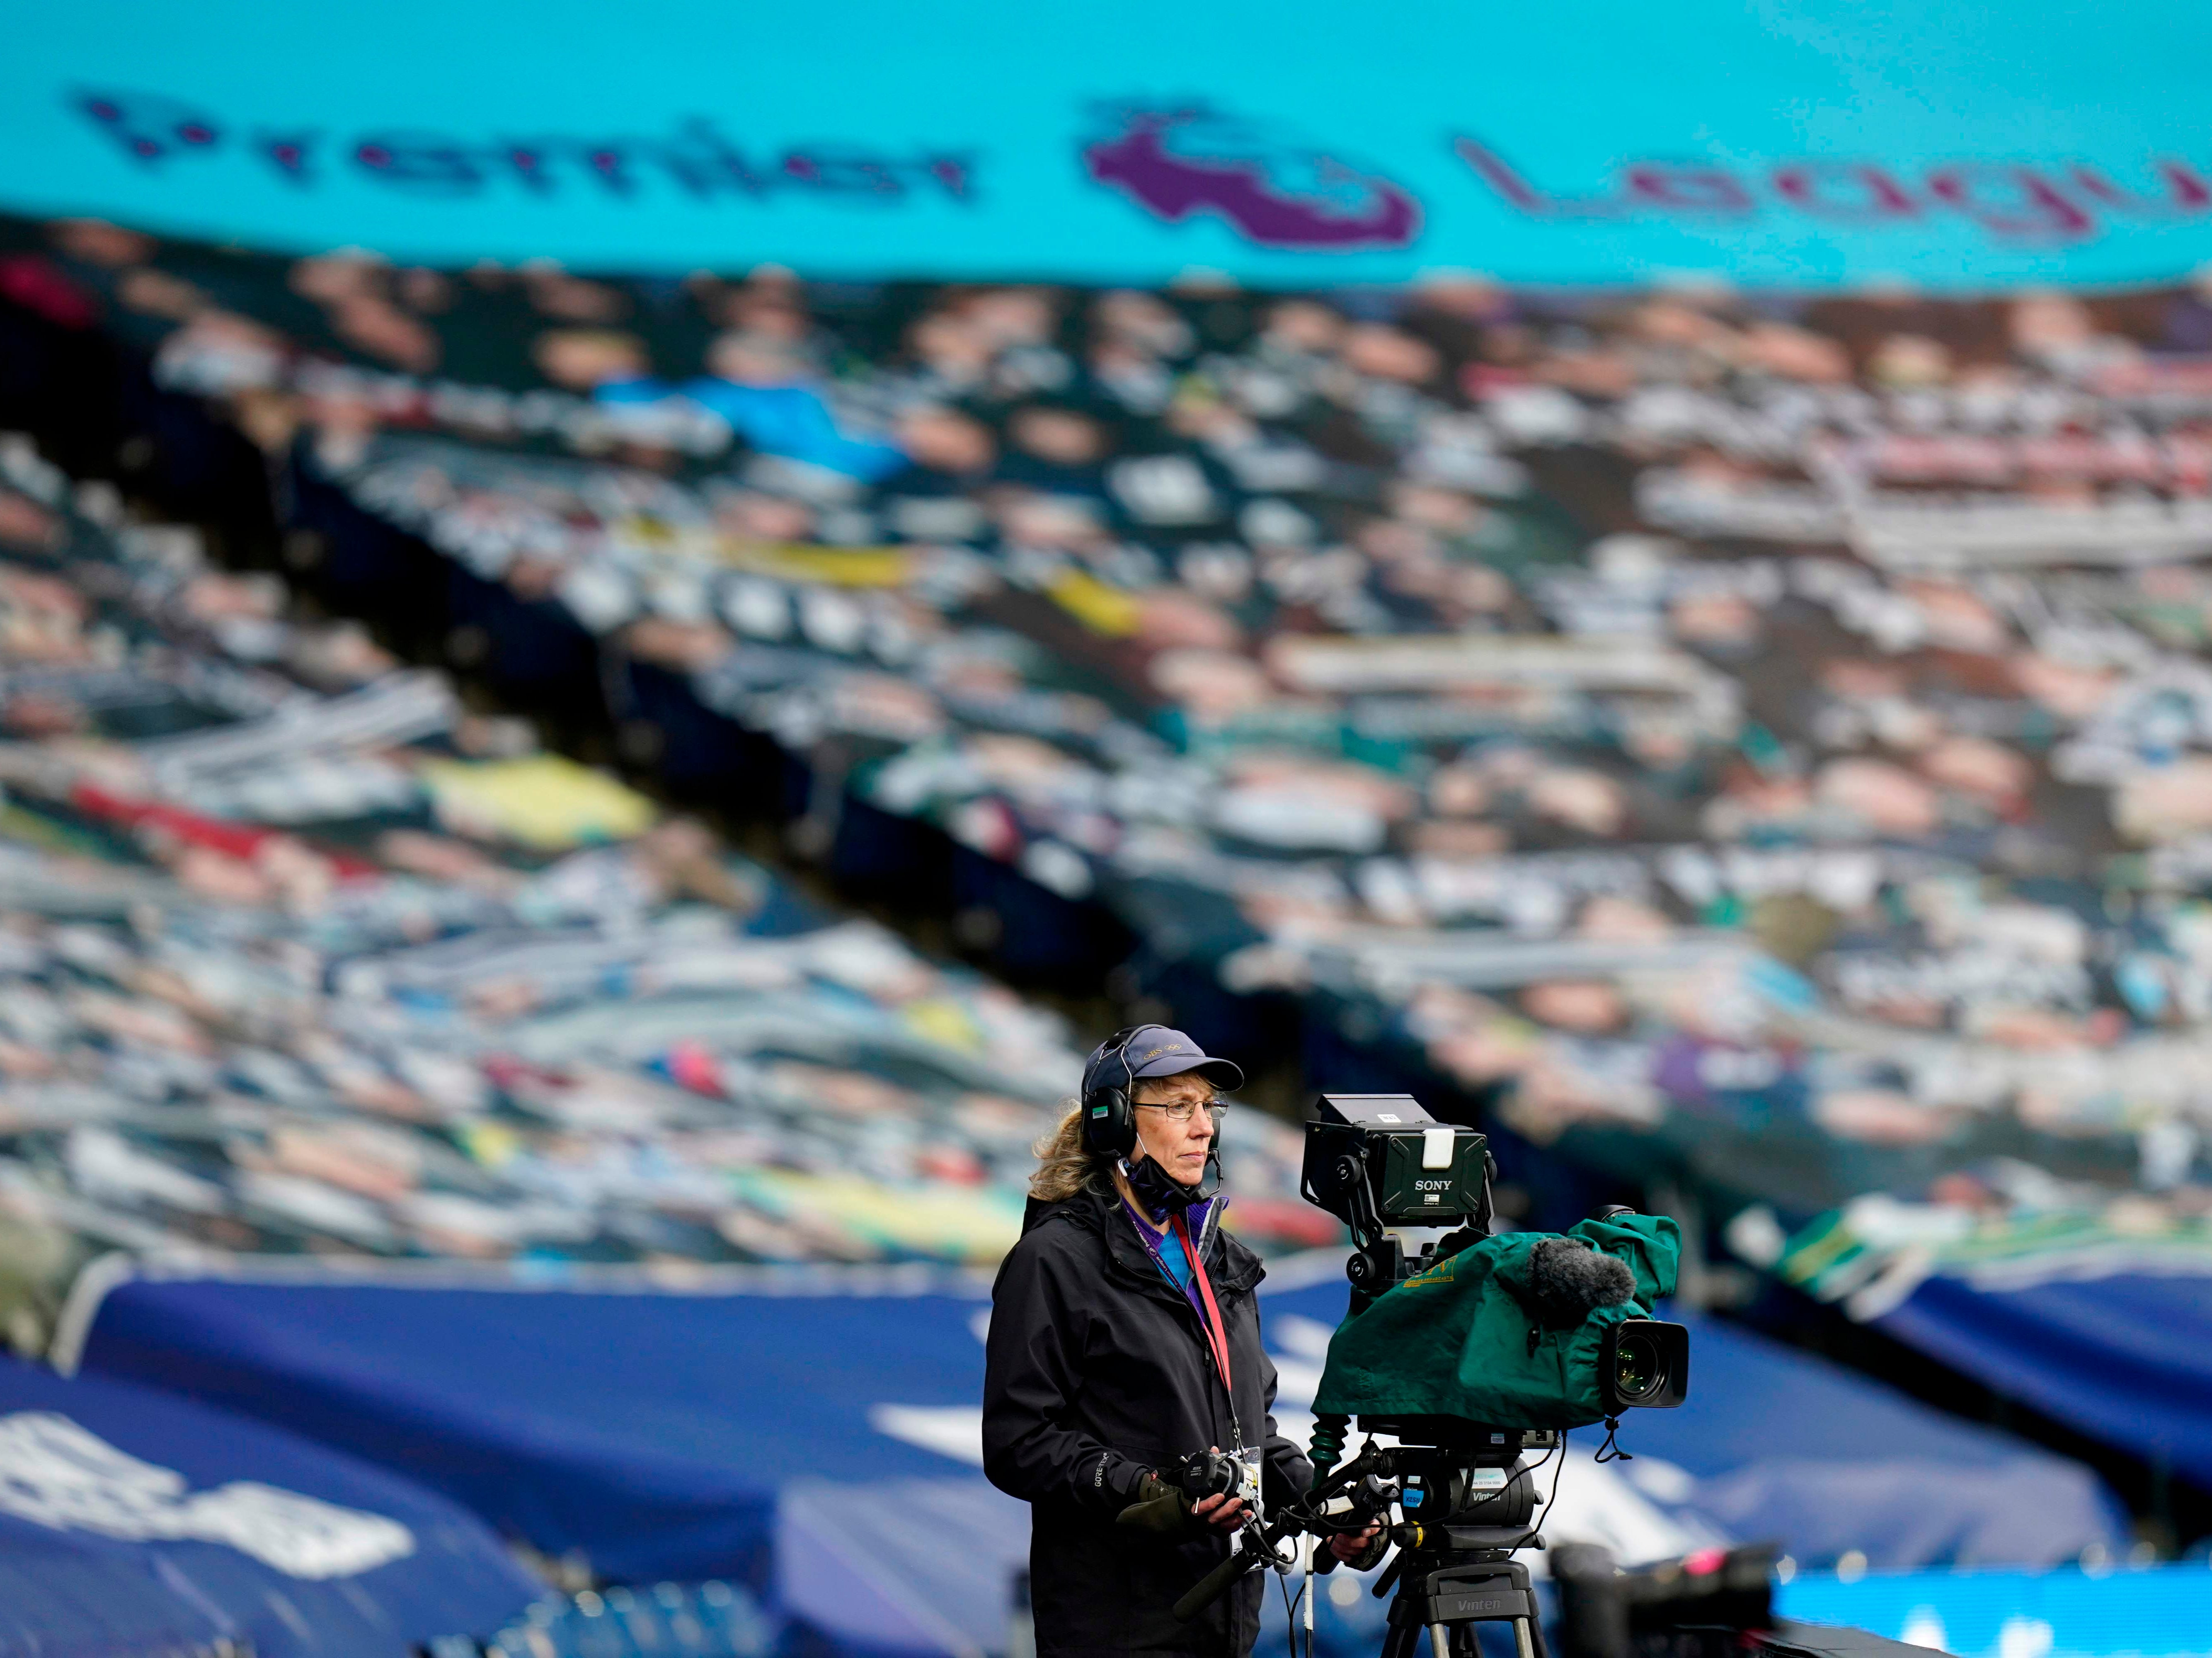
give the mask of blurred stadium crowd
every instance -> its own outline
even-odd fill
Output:
[[[289,621],[281,583],[210,568],[191,530],[118,525],[112,489],[72,489],[20,438],[0,440],[0,662],[10,713],[0,846],[1,1057],[9,1091],[0,1197],[14,1230],[9,1337],[32,1349],[88,1248],[655,1261],[994,1260],[1017,1232],[1030,1151],[1077,1067],[1058,1019],[972,973],[932,965],[878,925],[830,912],[605,775],[538,750],[526,725],[466,714],[442,675],[399,667],[352,624]],[[1312,1233],[1291,1196],[1295,1131],[1255,1116],[1232,1151],[1239,1182]]]
[[[161,387],[213,399],[287,482],[427,544],[453,573],[455,660],[513,684],[586,679],[673,778],[713,779],[738,729],[793,762],[833,874],[897,876],[917,835],[950,840],[1036,901],[985,952],[1014,977],[1097,979],[1121,938],[1188,1023],[1284,1003],[1377,1065],[1474,1102],[1517,1139],[1626,1179],[1668,1169],[1704,1194],[1738,1256],[1871,1316],[1935,1272],[2202,1261],[2211,1253],[2212,880],[2212,586],[2188,561],[2212,552],[2212,293],[1994,301],[1511,292],[1473,277],[1310,296],[882,283],[586,278],[550,266],[431,272],[344,254],[288,262],[81,224],[11,225],[0,292],[58,328],[103,325],[149,354]],[[291,623],[279,584],[225,574],[57,479],[17,445],[4,499],[8,1041],[14,1192],[64,1225],[128,1242],[125,1224],[229,1246],[478,1254],[544,1248],[635,1259],[988,1257],[1012,1236],[1026,1145],[1071,1072],[1065,1035],[1008,993],[927,963],[879,929],[812,909],[769,874],[387,659],[356,629]],[[1238,1211],[1267,1242],[1301,1243],[1289,1131],[1247,1113]],[[335,531],[314,554],[325,594],[386,580]]]

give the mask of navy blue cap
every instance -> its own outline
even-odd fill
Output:
[[[1138,1027],[1123,1049],[1109,1040],[1095,1049],[1085,1066],[1083,1084],[1085,1093],[1097,1088],[1111,1088],[1132,1080],[1199,1072],[1222,1090],[1233,1090],[1243,1085],[1243,1072],[1233,1062],[1207,1055],[1186,1033],[1155,1023]]]

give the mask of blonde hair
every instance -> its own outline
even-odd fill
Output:
[[[1028,1187],[1029,1196],[1042,1202],[1063,1202],[1086,1190],[1107,1190],[1107,1160],[1091,1152],[1083,1144],[1083,1108],[1079,1099],[1064,1101],[1064,1113],[1054,1130],[1034,1143],[1032,1150],[1040,1164]]]

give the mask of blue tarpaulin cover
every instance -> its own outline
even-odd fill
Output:
[[[2100,1440],[2118,1444],[2203,1485],[2212,1485],[2212,1425],[2203,1405],[2212,1395],[2212,1278],[2123,1273],[2086,1279],[2049,1279],[2013,1286],[1968,1283],[1950,1276],[1929,1277],[1902,1304],[1879,1321],[1881,1328],[1994,1388]]]
[[[764,1565],[779,1487],[798,1479],[863,1481],[944,1475],[945,1457],[870,1428],[871,1406],[972,1406],[981,1390],[981,1348],[968,1326],[982,1304],[974,1284],[957,1294],[664,1293],[552,1287],[409,1287],[392,1282],[258,1282],[214,1279],[126,1282],[106,1295],[82,1351],[84,1370],[147,1381],[243,1411],[418,1478],[551,1554],[581,1550],[599,1573],[624,1580],[753,1575]],[[760,1288],[915,1284],[914,1278],[764,1274],[742,1280]]]
[[[15,1658],[92,1658],[95,1655],[212,1649],[217,1641],[246,1641],[264,1658],[398,1658],[410,1645],[446,1634],[488,1634],[522,1609],[539,1589],[478,1518],[410,1481],[280,1430],[155,1391],[105,1379],[64,1376],[0,1359],[0,1654]]]
[[[1856,1548],[1879,1570],[1936,1563],[2048,1564],[2071,1561],[2093,1544],[2117,1552],[2130,1537],[2124,1511],[2090,1470],[1994,1430],[1955,1419],[1837,1366],[1714,1319],[1671,1310],[1692,1327],[1691,1400],[1679,1411],[1639,1411],[1625,1415],[1621,1438],[1639,1459],[1624,1472],[1643,1488],[1664,1480],[1649,1461],[1661,1458],[1693,1477],[1685,1499],[1738,1539],[1781,1539],[1799,1559],[1827,1561]]]
[[[634,1274],[527,1280],[495,1276],[320,1279],[247,1267],[216,1277],[164,1272],[119,1283],[100,1303],[82,1350],[86,1370],[143,1378],[247,1412],[417,1476],[550,1552],[582,1550],[599,1572],[629,1579],[775,1572],[786,1607],[858,1645],[885,1650],[986,1651],[1006,1622],[1005,1575],[1022,1557],[1025,1515],[977,1478],[985,1294],[975,1281],[905,1272],[744,1271],[671,1290]],[[1578,1435],[1553,1520],[1555,1533],[1584,1532],[1649,1557],[1723,1538],[1778,1538],[1808,1562],[1859,1547],[1880,1567],[1960,1561],[2047,1563],[2124,1541],[2118,1510],[2089,1472],[1994,1431],[1956,1422],[1836,1368],[1721,1323],[1697,1320],[1691,1406],[1632,1415],[1624,1433],[1636,1461],[1600,1467]],[[1291,1263],[1262,1303],[1286,1430],[1302,1438],[1321,1353],[1346,1298],[1334,1266]]]
[[[779,1506],[776,1583],[781,1610],[816,1629],[831,1632],[848,1652],[976,1655],[1003,1649],[1013,1611],[1011,1590],[1015,1574],[1027,1564],[1029,1509],[974,1475],[954,1479],[887,1481],[864,1486],[807,1479],[787,1486]]]

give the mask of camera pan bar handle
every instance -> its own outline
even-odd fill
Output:
[[[1178,1621],[1188,1621],[1252,1569],[1279,1564],[1275,1549],[1283,1540],[1304,1530],[1323,1537],[1335,1530],[1320,1515],[1318,1504],[1357,1485],[1381,1461],[1370,1446],[1310,1491],[1301,1503],[1285,1509],[1264,1532],[1249,1527],[1240,1535],[1240,1546],[1177,1600],[1171,1611]]]
[[[1266,1564],[1274,1542],[1297,1528],[1279,1521],[1267,1528],[1266,1544],[1257,1546],[1247,1542],[1235,1551],[1175,1602],[1171,1613],[1179,1621],[1188,1621],[1212,1602],[1249,1570]]]
[[[1240,1536],[1240,1546],[1175,1602],[1171,1611],[1177,1621],[1188,1621],[1249,1571],[1256,1568],[1279,1566],[1281,1563],[1275,1548],[1283,1540],[1309,1529],[1324,1536],[1328,1531],[1311,1523],[1303,1513],[1293,1509],[1256,1534],[1249,1528]]]

